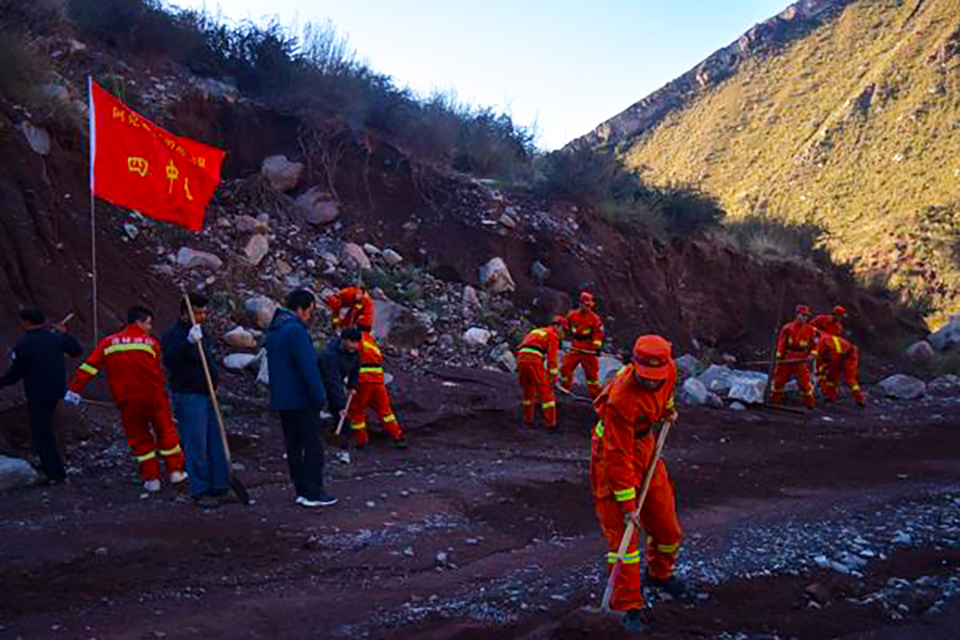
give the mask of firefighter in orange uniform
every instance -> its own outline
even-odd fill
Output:
[[[539,398],[547,429],[556,433],[557,425],[556,401],[553,388],[558,376],[558,356],[560,343],[566,329],[566,319],[562,316],[555,316],[551,326],[535,329],[527,334],[520,346],[517,357],[518,381],[522,390],[522,402],[524,422],[528,426],[532,426],[535,418],[535,404]]]
[[[598,354],[603,344],[603,324],[601,319],[593,310],[595,303],[593,295],[584,291],[580,295],[580,307],[567,315],[568,330],[572,339],[572,348],[564,354],[561,370],[561,385],[567,389],[572,389],[573,375],[578,366],[582,365],[591,398],[596,398],[600,391]]]
[[[846,311],[844,307],[840,306],[835,306],[832,310],[831,314],[819,314],[811,323],[811,325],[822,332],[834,335],[841,336],[844,334],[844,327],[843,322],[846,316]]]
[[[776,356],[777,361],[770,397],[771,404],[781,404],[784,387],[792,377],[796,377],[807,409],[814,409],[816,404],[811,382],[808,362],[818,345],[819,333],[809,322],[811,313],[809,307],[800,305],[796,310],[796,319],[782,328],[778,340]]]
[[[337,293],[326,297],[325,302],[331,310],[333,318],[333,327],[336,332],[348,328],[356,328],[365,333],[372,331],[374,320],[374,304],[371,296],[366,292],[362,286],[352,286],[342,289]]]
[[[105,369],[111,394],[121,414],[121,421],[131,449],[138,462],[140,473],[147,491],[154,492],[160,490],[160,467],[158,456],[165,462],[171,483],[177,484],[187,479],[184,460],[166,391],[159,341],[151,334],[153,315],[151,311],[142,307],[133,307],[128,312],[128,325],[121,331],[103,339],[81,366],[64,399],[67,404],[76,405],[80,400],[80,392],[100,371]]]
[[[638,492],[653,457],[656,445],[653,429],[657,423],[676,419],[674,400],[677,372],[671,353],[671,343],[657,335],[645,335],[637,339],[633,349],[631,364],[621,369],[595,402],[599,418],[593,434],[590,474],[596,512],[608,544],[607,562],[612,571],[627,523],[637,507]],[[686,586],[673,574],[682,536],[676,512],[674,492],[664,462],[659,460],[647,496],[639,516],[639,525],[646,533],[647,585],[662,589],[675,597],[684,596]],[[631,541],[615,585],[611,609],[628,612],[623,624],[631,631],[643,630],[639,615],[643,605],[641,586],[639,541],[636,535]]]
[[[865,408],[865,398],[858,381],[858,347],[838,335],[822,334],[817,351],[818,373],[820,389],[825,401],[832,402],[838,399],[841,377],[850,390],[852,396],[857,404],[861,409]]]
[[[359,354],[359,367],[348,385],[354,392],[347,411],[347,416],[351,429],[357,436],[357,445],[364,448],[369,442],[366,420],[366,414],[369,409],[375,411],[382,422],[385,430],[393,440],[394,448],[407,448],[407,441],[392,409],[388,392],[386,386],[383,365],[384,359],[381,351],[371,333],[362,333]]]

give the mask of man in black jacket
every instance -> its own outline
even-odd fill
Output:
[[[196,324],[191,324],[186,303],[182,301],[180,317],[161,338],[164,365],[167,369],[180,442],[185,451],[191,496],[200,507],[215,507],[218,503],[218,498],[228,493],[229,471],[215,410],[211,401],[198,347],[202,343],[214,387],[219,385],[217,363],[212,341],[202,329],[208,313],[209,301],[204,295],[190,292],[189,296]]]
[[[339,421],[347,407],[348,397],[345,391],[345,384],[352,391],[357,388],[359,371],[359,349],[362,335],[359,329],[349,328],[341,332],[340,336],[329,341],[324,351],[319,354],[318,359],[322,382],[326,391],[329,410],[335,422]],[[337,456],[339,461],[349,464],[350,459],[347,447],[349,436],[349,431],[341,438],[341,449]]]
[[[12,364],[8,370],[0,379],[0,388],[11,385],[23,379],[35,450],[40,459],[40,465],[48,483],[62,483],[66,478],[66,473],[52,428],[53,415],[60,399],[64,396],[66,385],[66,375],[64,356],[79,357],[82,353],[82,345],[72,336],[67,334],[63,325],[57,325],[52,330],[45,325],[46,320],[42,310],[30,308],[21,310],[19,315],[25,334],[11,352]]]

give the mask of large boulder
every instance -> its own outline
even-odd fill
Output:
[[[246,300],[244,309],[247,316],[259,329],[267,329],[269,326],[277,309],[279,308],[279,304],[273,300],[263,295],[257,295]]]
[[[481,302],[479,298],[479,295],[475,288],[469,285],[466,285],[463,290],[462,299],[462,303],[465,309],[477,309],[481,307]]]
[[[32,466],[25,461],[21,459],[12,458],[0,455],[0,492],[31,486],[39,481],[39,476]]]
[[[179,267],[185,269],[192,269],[196,268],[205,269],[213,271],[219,270],[223,264],[221,259],[212,253],[191,249],[187,247],[181,247],[177,254],[176,260]]]
[[[223,339],[227,344],[235,348],[250,349],[256,348],[257,344],[257,338],[249,331],[241,327],[237,327],[223,335]]]
[[[258,356],[252,354],[239,353],[227,355],[223,359],[223,364],[226,369],[233,371],[241,371],[249,367],[258,361]]]
[[[385,262],[390,266],[397,266],[402,263],[404,259],[401,254],[396,251],[392,249],[387,249],[382,252],[382,256]]]
[[[908,358],[916,362],[925,362],[930,360],[934,355],[934,350],[930,343],[925,340],[921,340],[912,344],[906,349],[905,353]]]
[[[721,396],[725,396],[732,386],[731,380],[733,372],[730,368],[724,365],[710,365],[707,369],[697,376],[698,380],[709,390]]]
[[[324,191],[318,187],[313,187],[296,199],[294,203],[294,210],[303,221],[312,225],[326,225],[337,219],[340,215],[340,206],[330,193]]]
[[[737,376],[733,377],[731,387],[727,395],[727,399],[740,401],[746,404],[762,404],[764,400],[767,383],[767,377],[762,374],[763,378],[753,377]]]
[[[352,266],[364,270],[369,270],[373,267],[371,261],[362,247],[354,243],[345,243],[341,252],[340,261],[347,266]]]
[[[417,349],[422,346],[433,331],[432,320],[429,315],[386,300],[374,299],[374,318],[373,336],[378,340],[384,340],[399,348],[408,349]]]
[[[491,334],[488,330],[477,327],[471,327],[464,332],[462,339],[467,346],[472,347],[486,346],[488,344]]]
[[[707,403],[709,395],[708,391],[702,382],[693,377],[691,377],[684,381],[678,396],[678,401],[682,404],[690,406],[699,406]]]
[[[705,370],[705,365],[698,359],[690,354],[686,354],[676,359],[675,361],[678,372],[681,377],[686,377],[697,376]]]
[[[922,397],[926,394],[926,385],[922,380],[903,374],[896,374],[885,379],[878,384],[879,387],[887,397],[903,400],[910,400]]]
[[[960,345],[960,315],[950,316],[950,318],[946,325],[936,332],[927,336],[927,340],[937,351],[944,351]]]
[[[255,233],[248,240],[243,250],[244,258],[247,263],[251,266],[258,266],[269,252],[269,242],[266,235]]]
[[[613,377],[623,366],[622,361],[618,358],[607,356],[601,356],[599,359],[599,380],[602,385],[610,381]],[[574,375],[575,384],[586,385],[586,379],[582,367],[578,367]]]
[[[927,384],[927,391],[932,394],[943,395],[953,395],[960,392],[960,376],[952,374],[947,374],[939,377]]]
[[[271,185],[275,189],[282,192],[288,191],[294,188],[297,184],[305,168],[303,164],[298,162],[290,162],[285,155],[276,155],[267,157],[263,161],[261,169],[261,174]]]
[[[516,358],[506,343],[501,343],[490,352],[490,359],[504,370],[511,373],[516,372],[517,368]]]
[[[510,293],[515,291],[516,287],[515,283],[506,264],[502,258],[495,257],[480,268],[479,277],[480,281],[488,291],[495,294],[504,293]]]

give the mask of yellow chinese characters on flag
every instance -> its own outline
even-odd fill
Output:
[[[224,152],[220,150],[189,139],[176,136],[150,122],[129,108],[95,83],[91,83],[91,159],[92,165],[91,188],[96,196],[117,205],[137,210],[156,219],[172,222],[191,230],[203,229],[205,209],[219,184]]]

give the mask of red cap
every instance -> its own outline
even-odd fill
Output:
[[[633,364],[637,372],[641,377],[656,380],[662,380],[667,378],[669,370],[669,364],[672,359],[671,352],[672,346],[670,342],[660,336],[654,335],[645,335],[639,337],[636,341],[633,348]]]
[[[842,316],[840,317],[845,317],[846,313],[846,311],[844,307],[840,306],[835,306],[832,311],[833,315]]]
[[[810,307],[803,305],[798,305],[796,308],[796,314],[798,315],[802,314],[807,315],[811,315],[811,311]]]
[[[580,293],[580,303],[586,306],[591,307],[595,307],[595,301],[594,296],[590,293],[586,291]]]
[[[551,324],[556,325],[560,325],[565,332],[568,327],[567,317],[560,315],[554,316]]]

